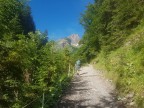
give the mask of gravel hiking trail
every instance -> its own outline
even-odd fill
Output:
[[[109,80],[105,79],[102,74],[99,70],[95,70],[92,65],[86,65],[81,68],[79,72],[79,75],[76,74],[72,80],[70,85],[66,91],[64,93],[59,103],[58,103],[56,108],[124,108],[122,107],[118,107],[115,100],[115,89],[114,87]]]

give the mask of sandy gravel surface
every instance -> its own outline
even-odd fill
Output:
[[[79,75],[75,75],[71,83],[71,85],[68,89],[64,94],[62,97],[61,101],[58,103],[57,108],[118,108],[116,105],[114,93],[114,86],[112,86],[111,82],[103,77],[101,72],[97,70],[96,70],[91,66],[93,65],[88,65],[83,67],[82,67],[79,72]]]

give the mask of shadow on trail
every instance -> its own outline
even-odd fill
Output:
[[[88,88],[88,81],[83,79],[89,75],[87,75],[85,76],[86,73],[82,73],[84,74],[77,75],[75,76],[70,85],[68,89],[66,90],[61,98],[61,99],[58,103],[54,108],[125,108],[122,106],[118,106],[118,104],[116,102],[116,96],[113,94],[109,94],[111,98],[103,97],[99,97],[99,99],[97,100],[93,99],[89,99],[89,95],[87,95],[87,98],[82,98],[84,94],[85,95],[88,91],[89,92],[91,88]],[[91,101],[93,101],[92,105],[91,103],[90,105]],[[83,77],[80,76],[82,75]]]
[[[67,95],[73,95],[84,92],[90,89],[84,88],[87,84],[87,81],[82,80],[80,76],[78,75],[76,75],[74,79],[72,81],[70,85],[66,91],[64,91],[64,93],[63,97]]]
[[[88,90],[90,89],[84,88],[87,83],[87,82],[80,79],[82,78],[78,76],[80,75],[76,75],[72,81],[70,85],[66,91],[65,90],[63,95],[64,96],[62,96],[60,101],[58,102],[57,106],[54,107],[57,108],[79,108],[79,105],[84,102],[89,100],[85,99],[81,100],[77,99],[79,100],[75,100],[71,99],[71,100],[64,97],[68,95],[69,96],[74,95],[79,93],[79,94]]]
[[[82,73],[79,75],[83,75],[88,73],[86,72]]]
[[[81,77],[77,75],[72,81],[70,87],[69,86],[67,90],[66,90],[61,98],[61,99],[58,103],[54,108],[125,108],[123,107],[116,107],[115,101],[116,103],[115,99],[116,95],[115,97],[114,94],[110,94],[112,98],[112,100],[105,98],[107,97],[102,97],[98,100],[90,100],[89,98],[87,99],[81,99],[79,96],[81,96],[80,94],[84,94],[85,92],[89,91],[89,88],[85,88],[86,84],[87,86],[87,81],[83,80],[82,79]],[[99,101],[98,103],[94,105],[92,104],[84,104],[89,102],[91,101]],[[76,99],[71,98],[72,94],[73,96],[74,94]],[[75,94],[79,94],[79,95],[78,97],[78,95]],[[66,97],[69,96],[68,98]]]

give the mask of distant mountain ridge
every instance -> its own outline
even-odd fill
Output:
[[[63,39],[58,40],[57,44],[62,47],[64,48],[66,46],[71,46],[78,47],[79,46],[80,36],[77,34],[73,34]]]

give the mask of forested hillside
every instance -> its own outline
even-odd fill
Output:
[[[27,1],[28,0],[0,0],[0,108],[37,108],[41,106],[49,107],[56,102],[57,97],[59,97],[63,87],[67,84],[71,74],[70,73],[72,70],[72,66],[73,62],[71,58],[71,52],[66,47],[62,50],[57,50],[54,48],[55,42],[53,41],[49,41],[47,36],[47,32],[42,33],[35,30],[35,25],[31,14],[31,10]]]
[[[116,86],[119,97],[119,99],[124,99],[128,95],[132,96],[125,101],[129,100],[133,108],[144,108],[144,39],[144,0],[94,0],[94,3],[87,6],[87,9],[82,15],[80,22],[83,26],[85,30],[84,36],[80,42],[79,41],[80,47],[77,52],[76,49],[72,50],[68,47],[64,47],[63,49],[56,48],[57,44],[53,41],[48,40],[48,35],[47,31],[43,32],[37,31],[31,13],[31,9],[27,0],[0,0],[0,108],[36,108],[46,106],[44,107],[51,108],[56,103],[62,91],[68,84],[71,77],[73,73],[73,66],[76,59],[80,59],[83,63],[86,62],[92,62],[99,68],[105,70],[107,76],[112,79]]]
[[[116,85],[117,89],[119,93],[122,97],[126,96],[128,94],[133,94],[132,101],[136,108],[143,108],[144,106],[144,70],[144,34],[144,1],[142,0],[95,0],[94,4],[89,4],[86,11],[82,14],[81,23],[84,27],[85,29],[85,33],[83,38],[80,43],[82,44],[82,46],[78,51],[77,55],[85,62],[89,62],[93,60],[97,67],[104,69],[107,71],[107,75],[111,78],[112,78]]]

